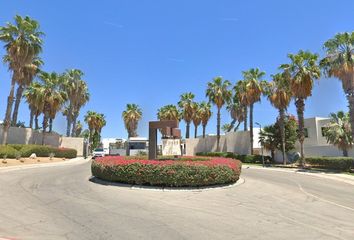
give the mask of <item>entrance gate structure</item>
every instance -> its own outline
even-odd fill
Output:
[[[149,122],[149,155],[148,153],[149,160],[152,160],[157,158],[157,129],[161,129],[163,134],[167,137],[170,137],[176,139],[180,139],[181,137],[181,130],[177,127],[179,127],[179,122],[176,120],[163,120],[161,121],[153,121]]]

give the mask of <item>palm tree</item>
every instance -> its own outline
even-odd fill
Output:
[[[320,65],[324,70],[325,74],[330,77],[335,77],[342,81],[342,86],[347,98],[349,104],[349,108],[350,120],[352,126],[354,126],[354,32],[337,33],[333,38],[325,42],[324,46],[327,56],[321,60]],[[352,136],[354,139],[354,132],[352,132]]]
[[[175,105],[169,104],[171,105],[168,105],[164,106],[159,109],[158,110],[157,116],[159,120],[175,120],[179,121],[181,116],[180,117],[180,113],[178,109]]]
[[[246,81],[242,80],[239,80],[233,89],[235,92],[234,102],[236,102],[240,105],[239,107],[243,108],[243,117],[244,127],[244,131],[248,131],[247,119],[248,117],[248,104],[246,96],[246,88],[247,86]]]
[[[228,87],[232,84],[227,80],[224,81],[222,77],[215,77],[212,81],[208,83],[206,93],[206,97],[208,97],[209,101],[215,105],[216,105],[217,109],[217,147],[216,151],[220,151],[220,128],[221,116],[220,111],[222,107],[224,104],[229,102],[232,94]]]
[[[88,111],[84,118],[85,118],[85,122],[86,122],[89,128],[89,133],[90,131],[89,138],[89,142],[92,147],[91,149],[95,148],[97,144],[100,140],[100,136],[102,128],[106,125],[105,115],[92,111]],[[97,139],[95,138],[96,136],[97,138]],[[93,142],[96,141],[98,142]]]
[[[259,70],[258,68],[254,69],[253,68],[251,69],[243,72],[243,74],[245,81],[245,90],[246,90],[245,94],[246,102],[249,107],[250,115],[249,114],[250,120],[250,137],[251,151],[251,155],[253,155],[253,113],[254,103],[255,103],[261,100],[260,99],[262,92],[261,80],[262,78],[265,74],[265,72]]]
[[[84,120],[88,126],[89,130],[89,142],[91,145],[96,124],[97,118],[97,113],[93,111],[88,111],[84,117]]]
[[[19,85],[17,89],[16,94],[14,109],[12,117],[12,126],[15,126],[17,122],[18,113],[21,100],[22,99],[24,90],[31,84],[34,78],[40,71],[40,66],[43,65],[43,61],[38,56],[34,57],[32,63],[28,64],[25,65],[21,70],[21,77],[18,78],[18,85]]]
[[[290,89],[290,85],[288,79],[285,75],[285,73],[277,73],[279,74],[272,75],[273,80],[269,85],[268,98],[273,106],[279,110],[279,123],[281,139],[282,152],[283,164],[285,165],[286,163],[285,152],[285,127],[284,123],[285,119],[285,113],[289,104],[291,100],[292,94]]]
[[[75,136],[77,119],[79,115],[81,107],[83,107],[89,100],[90,94],[89,96],[88,88],[86,82],[82,78],[84,74],[81,70],[77,69],[70,69],[72,70],[67,70],[63,76],[66,83],[63,85],[63,89],[67,92],[68,96],[68,102],[66,107],[63,113],[66,117],[67,121],[67,127],[66,136]]]
[[[83,128],[83,126],[81,122],[79,121],[78,121],[76,126],[75,137],[79,137],[81,135]]]
[[[326,125],[326,127],[324,133],[328,143],[332,144],[338,147],[338,149],[342,150],[343,152],[343,156],[348,157],[348,151],[353,145],[353,138],[351,134],[352,133],[349,114],[342,111],[338,111],[340,112],[330,114],[331,118],[330,123]]]
[[[35,122],[35,129],[37,130],[39,129],[38,118],[40,114],[41,114],[43,110],[44,105],[43,107],[44,102],[43,97],[44,90],[39,82],[32,82],[24,92],[24,96],[29,106],[30,112],[30,128],[33,128],[33,119]]]
[[[277,148],[277,143],[276,130],[275,125],[268,125],[270,126],[266,126],[260,131],[259,142],[265,149],[271,152],[271,156],[274,161],[275,157],[275,152]]]
[[[199,126],[201,122],[200,105],[200,104],[195,102],[194,104],[193,102],[193,112],[192,119],[194,126],[195,130],[194,134],[194,138],[197,138],[198,125]]]
[[[193,107],[194,101],[193,101],[195,96],[193,93],[189,92],[185,93],[180,96],[180,101],[178,102],[178,106],[181,108],[182,116],[184,120],[186,123],[186,138],[189,138],[190,134],[190,124],[192,120],[193,114]]]
[[[304,117],[305,101],[312,93],[313,83],[314,79],[320,79],[320,69],[317,63],[318,55],[312,53],[308,51],[304,51],[300,50],[297,54],[288,54],[289,59],[290,57],[291,63],[289,64],[284,64],[280,67],[285,70],[285,74],[290,82],[290,88],[294,98],[295,98],[295,105],[297,109],[298,121],[299,121],[298,138],[300,143],[301,151],[300,165],[304,167],[304,154],[303,143],[305,138],[304,129]]]
[[[53,131],[52,130],[52,124],[57,112],[59,112],[67,99],[67,94],[62,89],[63,79],[58,74],[54,72],[50,73],[44,72],[43,71],[38,74],[39,79],[41,80],[42,86],[43,109],[42,111],[44,115],[43,118],[43,125],[42,123],[43,133],[42,144],[44,144],[45,135],[47,127],[49,121],[49,132]]]
[[[210,118],[212,115],[211,108],[211,104],[207,102],[203,101],[202,101],[199,106],[199,114],[201,119],[201,123],[203,128],[203,138],[205,138],[206,127]]]
[[[240,104],[238,99],[239,98],[235,97],[232,102],[231,102],[227,105],[227,109],[230,113],[231,118],[233,119],[226,132],[230,132],[234,127],[234,131],[237,131],[239,127],[240,124],[244,121],[245,121],[245,114],[246,116],[245,110],[247,111],[247,107],[246,109]],[[235,128],[234,126],[237,120],[238,123]]]
[[[136,104],[127,104],[126,106],[126,110],[122,112],[122,117],[124,121],[125,127],[127,129],[128,133],[128,138],[137,136],[137,132],[138,122],[141,120],[142,116],[142,111],[140,107]]]
[[[23,68],[27,65],[32,63],[34,58],[41,52],[42,48],[42,42],[41,38],[43,33],[39,31],[39,26],[38,22],[34,20],[27,16],[24,18],[16,14],[15,19],[15,24],[7,23],[5,27],[0,27],[0,40],[4,42],[6,51],[8,57],[9,69],[13,71],[9,96],[8,97],[5,117],[4,122],[3,140],[2,143],[3,145],[7,143],[8,130],[10,126],[11,122],[11,116],[14,98],[15,83],[20,81],[21,73]]]
[[[229,129],[232,128],[232,124],[228,123],[225,124],[224,123],[221,127],[221,130],[225,133],[229,132]]]

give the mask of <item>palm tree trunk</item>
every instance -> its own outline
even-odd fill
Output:
[[[37,113],[35,116],[35,130],[38,130],[39,128],[39,123],[38,119],[39,115]]]
[[[15,102],[14,109],[12,117],[12,121],[11,125],[14,126],[16,126],[18,115],[19,108],[23,93],[24,89],[25,88],[21,85],[19,85],[16,92],[16,97]]]
[[[220,108],[218,108],[217,113],[217,143],[216,152],[219,152],[220,150],[220,127],[221,119]]]
[[[30,113],[30,117],[29,126],[32,130],[33,126],[34,114],[34,112],[31,108]]]
[[[347,94],[347,99],[349,104],[349,108],[350,122],[353,129],[351,133],[354,140],[354,89],[352,92],[348,93]]]
[[[283,164],[285,165],[287,164],[285,156],[285,128],[284,124],[285,114],[285,109],[279,109],[279,117],[280,115],[279,123],[281,139],[281,143],[282,153]]]
[[[190,135],[190,122],[186,122],[186,139],[188,139]]]
[[[227,130],[227,132],[229,132],[233,129],[236,122],[236,118],[235,120],[234,118],[230,124],[230,126]]]
[[[197,125],[193,126],[195,127],[194,138],[197,138],[197,132],[198,126]]]
[[[206,125],[202,125],[203,131],[203,138],[205,138],[206,132]]]
[[[44,114],[42,126],[43,130],[42,128],[42,145],[44,145],[45,140],[46,130],[48,123],[48,115],[46,114]]]
[[[12,78],[10,91],[7,102],[7,105],[5,117],[3,130],[3,134],[2,145],[4,145],[7,143],[8,133],[9,128],[11,123],[11,114],[13,105],[14,97],[15,80],[14,75]]]
[[[246,105],[244,108],[245,115],[244,120],[244,131],[248,131],[248,125],[247,127],[248,120],[247,122],[248,118],[247,120],[248,116],[248,110]]]
[[[71,128],[72,122],[71,118],[68,114],[67,119],[67,123],[66,136],[69,137],[70,137]],[[67,113],[70,114],[72,113]]]
[[[49,131],[51,134],[53,125],[53,120],[51,117],[49,120]]]
[[[238,129],[241,123],[242,122],[238,122],[237,126],[234,128],[234,132],[236,132]]]
[[[77,122],[77,116],[74,116],[73,123],[72,124],[72,128],[71,137],[75,137],[76,128]]]
[[[254,152],[253,149],[253,102],[250,106],[250,151],[251,149],[250,153],[252,156]]]
[[[304,99],[302,98],[297,98],[295,102],[295,103],[297,110],[298,120],[299,124],[298,133],[298,139],[300,143],[300,155],[301,153],[300,161],[300,165],[301,167],[305,166],[305,162],[304,149],[303,145],[305,137],[304,132],[304,110],[305,106]]]

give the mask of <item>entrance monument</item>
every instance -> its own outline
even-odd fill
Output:
[[[168,139],[163,139],[163,150],[162,148],[163,155],[181,155],[180,144],[181,132],[178,128],[180,122],[173,120],[164,120],[160,121],[153,121],[149,122],[149,160],[157,159],[157,129],[161,129],[163,136]]]

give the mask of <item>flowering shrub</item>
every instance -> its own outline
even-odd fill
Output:
[[[106,157],[98,158],[92,162],[91,170],[93,175],[99,178],[110,181],[134,184],[162,186],[172,186],[176,187],[189,186],[201,186],[232,183],[236,182],[239,178],[241,170],[241,162],[237,160],[222,158],[203,158],[185,157],[174,160],[157,160],[135,159],[118,156],[116,157]]]

